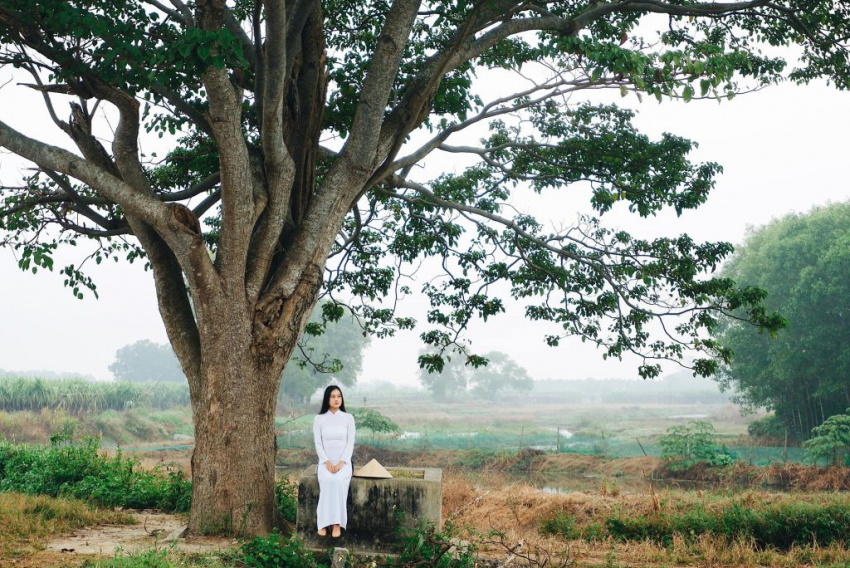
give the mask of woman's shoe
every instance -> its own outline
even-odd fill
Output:
[[[333,530],[332,534],[332,538],[336,539],[341,537],[342,535],[341,528],[336,526]]]
[[[319,537],[323,537],[327,536],[327,532],[326,528],[323,528],[318,530],[318,535]]]

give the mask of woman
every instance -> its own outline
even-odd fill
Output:
[[[317,469],[319,486],[319,500],[317,510],[318,535],[323,537],[327,535],[327,528],[331,527],[331,536],[338,539],[341,535],[341,529],[345,529],[347,521],[346,504],[352,472],[351,458],[353,453],[355,434],[355,425],[353,416],[345,412],[345,407],[341,389],[336,385],[330,385],[325,389],[320,413],[315,417],[313,428],[315,446],[319,461]]]

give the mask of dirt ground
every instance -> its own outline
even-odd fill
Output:
[[[240,545],[237,541],[230,538],[218,537],[202,537],[190,536],[186,539],[181,536],[186,528],[186,521],[184,517],[152,511],[140,511],[131,513],[138,523],[130,525],[103,525],[83,528],[48,542],[45,548],[29,558],[13,565],[31,568],[53,566],[73,566],[98,556],[113,557],[118,552],[130,553],[154,548],[173,548],[187,553],[206,554],[222,551]]]

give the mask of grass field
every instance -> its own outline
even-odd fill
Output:
[[[550,388],[521,398],[490,401],[470,397],[441,403],[409,390],[346,390],[347,409],[370,408],[396,421],[403,433],[394,437],[359,429],[355,459],[379,458],[386,465],[436,466],[444,468],[443,517],[453,522],[452,537],[476,544],[479,565],[509,562],[515,566],[741,566],[850,566],[850,502],[847,497],[850,477],[844,469],[825,470],[792,463],[803,458],[799,448],[768,448],[749,444],[746,427],[753,416],[745,416],[718,393],[681,392],[634,396],[626,392],[569,393]],[[59,406],[0,412],[0,427],[7,442],[45,444],[58,430],[64,436],[94,435],[111,455],[119,445],[124,455],[141,461],[143,467],[172,467],[187,472],[192,443],[192,424],[189,408],[165,402],[161,408],[151,405],[73,413]],[[65,564],[45,563],[37,553],[52,538],[82,526],[131,522],[121,512],[78,501],[0,492],[0,564],[41,568],[54,565],[135,568],[194,566],[240,567],[249,565],[241,548],[218,556],[190,555],[169,548],[82,558]],[[738,453],[736,466],[721,470],[702,469],[681,479],[659,479],[658,439],[668,428],[697,420],[712,423],[720,441]],[[288,476],[314,460],[311,427],[316,405],[290,410],[277,418],[280,473]],[[351,567],[375,567],[370,559],[352,557]],[[775,531],[776,526],[796,527],[789,534]],[[431,566],[420,557],[408,565]],[[261,550],[280,545],[265,542]]]

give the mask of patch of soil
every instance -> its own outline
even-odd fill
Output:
[[[155,547],[159,549],[172,547],[183,552],[197,554],[206,554],[223,551],[240,545],[237,541],[226,537],[195,536],[181,537],[187,527],[185,517],[153,511],[141,511],[130,513],[138,523],[130,525],[103,525],[78,529],[71,534],[62,536],[48,542],[45,549],[31,557],[26,565],[30,567],[75,564],[95,556],[114,556],[118,550],[129,553],[147,550]]]

